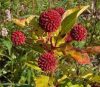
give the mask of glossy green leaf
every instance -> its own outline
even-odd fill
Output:
[[[76,20],[76,16],[78,12],[79,11],[75,11],[75,12],[68,16],[63,20],[62,25],[61,35],[63,36],[64,35],[69,31],[70,31],[74,24],[75,24]]]

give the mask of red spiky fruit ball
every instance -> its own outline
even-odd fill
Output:
[[[46,72],[54,72],[57,67],[57,59],[55,58],[53,53],[47,53],[49,52],[43,54],[39,57],[38,62],[38,64],[41,69]]]
[[[46,31],[44,32],[55,32],[57,30],[61,23],[61,17],[59,13],[56,11],[51,9],[46,11],[45,11],[41,13],[39,20],[39,23],[41,27]]]
[[[62,16],[64,14],[65,10],[63,7],[56,7],[55,10]]]
[[[81,24],[79,23],[80,24],[76,24],[72,29],[70,33],[72,38],[74,39],[72,40],[80,41],[85,40],[87,36],[87,31],[85,27]]]
[[[11,36],[11,39],[14,45],[21,45],[25,43],[25,36],[23,32],[19,31],[14,31]]]

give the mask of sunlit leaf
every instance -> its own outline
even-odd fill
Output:
[[[50,77],[42,75],[38,77],[35,79],[35,81],[36,87],[50,87],[48,86],[49,78]]]
[[[69,77],[65,76],[67,75],[62,75],[64,76],[59,79],[58,78],[58,82],[60,82]]]
[[[13,18],[12,21],[17,25],[23,27],[25,26],[26,19],[24,18],[16,19],[18,18]]]
[[[31,21],[35,16],[36,15],[30,15],[29,17],[25,18],[13,18],[12,20],[15,24],[19,26],[24,27],[25,27],[27,23],[28,26]]]
[[[84,78],[88,78],[92,76],[94,74],[91,73],[89,73],[81,77]]]
[[[78,52],[74,50],[70,51],[69,50],[69,54],[80,64],[90,64],[90,59],[87,53],[84,53]]]

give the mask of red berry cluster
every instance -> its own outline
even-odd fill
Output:
[[[72,28],[72,29],[70,33],[72,38],[77,41],[81,41],[85,39],[86,39],[87,35],[87,31],[84,26],[83,27],[80,23],[76,25]]]
[[[19,31],[14,31],[11,36],[11,39],[14,45],[21,45],[25,43],[25,36],[23,32]]]
[[[54,72],[57,66],[57,61],[53,54],[51,53],[45,53],[41,55],[38,60],[38,64],[41,69],[46,72]]]
[[[56,31],[59,26],[61,23],[61,17],[59,13],[57,11],[53,10],[47,10],[49,11],[45,11],[42,13],[41,14],[39,19],[39,23],[42,28],[47,32],[52,32]]]
[[[80,24],[76,24],[72,29],[65,39],[66,42],[71,42],[72,40],[81,41],[86,39],[87,35],[87,31],[85,27],[81,24],[79,23]]]

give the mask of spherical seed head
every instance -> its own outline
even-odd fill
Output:
[[[41,55],[38,60],[38,64],[41,69],[46,72],[54,72],[57,66],[57,61],[53,54],[51,53],[45,53]]]
[[[39,20],[39,23],[41,27],[46,31],[44,32],[53,32],[57,30],[61,23],[61,17],[59,13],[57,11],[53,10],[46,10],[48,11],[43,11],[45,12],[41,13]]]
[[[70,33],[72,38],[77,41],[81,41],[85,39],[86,39],[87,35],[87,31],[85,27],[80,24],[76,24],[78,25],[75,25],[72,29]]]
[[[62,16],[64,14],[65,10],[63,7],[58,7],[54,9]]]
[[[14,45],[21,45],[25,43],[25,36],[23,32],[19,31],[14,31],[11,36],[11,39]]]

